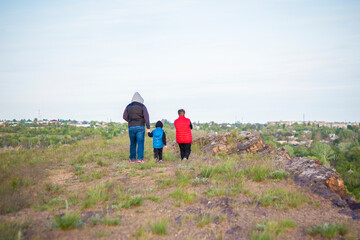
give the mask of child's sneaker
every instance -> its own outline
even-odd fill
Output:
[[[145,161],[141,160],[138,160],[137,163],[143,163]]]

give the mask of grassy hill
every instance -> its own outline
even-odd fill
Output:
[[[341,213],[330,201],[312,193],[308,188],[297,186],[286,171],[269,157],[258,154],[223,154],[213,155],[202,152],[199,145],[193,145],[190,161],[181,161],[175,148],[164,149],[164,164],[157,164],[152,158],[152,139],[146,137],[145,164],[133,164],[128,161],[129,140],[127,134],[121,134],[111,139],[100,137],[79,141],[69,145],[63,145],[46,148],[28,149],[18,148],[0,152],[0,239],[320,239],[324,238],[343,239],[359,239],[360,235],[359,221]],[[174,132],[168,128],[167,133],[169,143],[174,142]],[[195,137],[206,134],[200,131],[194,131]]]

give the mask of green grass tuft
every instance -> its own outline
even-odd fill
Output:
[[[123,208],[130,208],[136,206],[141,206],[142,203],[145,198],[144,197],[140,195],[135,195],[137,196],[132,196],[129,198],[124,202],[119,204],[120,207]]]
[[[266,221],[262,223],[257,224],[256,226],[256,230],[252,232],[251,238],[249,239],[254,240],[278,239],[278,236],[287,231],[287,229],[296,227],[296,225],[293,221],[289,220],[285,220],[280,222],[274,221]]]
[[[307,196],[299,192],[291,192],[287,191],[282,188],[276,188],[278,189],[273,189],[267,191],[261,195],[256,197],[258,201],[260,201],[261,205],[265,207],[270,206],[272,206],[280,209],[295,208],[300,205],[310,202]]]
[[[190,185],[192,180],[192,175],[190,171],[182,169],[177,169],[175,173],[176,179],[176,185],[179,187],[184,187]]]
[[[102,221],[103,224],[109,226],[115,226],[120,225],[120,220],[116,218],[112,219],[108,218],[108,216],[105,216],[103,220]]]
[[[90,207],[99,202],[104,202],[108,200],[109,200],[110,196],[109,191],[110,186],[111,188],[111,183],[110,185],[105,183],[101,183],[94,186],[88,188],[86,196],[86,200],[83,203],[83,207],[86,208]]]
[[[150,169],[156,166],[155,160],[145,160],[144,163],[140,164],[133,165],[135,166],[132,168],[139,170],[143,170]]]
[[[253,181],[260,182],[264,180],[269,176],[271,170],[272,169],[268,167],[263,165],[254,165],[244,169],[245,176],[253,180]]]
[[[161,189],[165,189],[173,185],[174,184],[174,180],[172,179],[159,179],[155,181],[159,184],[159,188]]]
[[[187,192],[180,189],[176,189],[175,191],[170,194],[169,195],[169,196],[178,200],[181,200],[185,202],[185,203],[189,203],[189,204],[193,203],[197,200],[196,196],[197,198],[196,192]]]
[[[348,232],[348,228],[342,224],[338,224],[334,223],[330,224],[325,223],[324,225],[316,225],[318,226],[308,228],[307,232],[308,234],[313,236],[317,235],[321,235],[321,236],[329,239],[333,238],[338,234],[342,236],[345,236]]]
[[[270,178],[274,179],[279,180],[285,179],[289,177],[289,173],[281,169],[275,171],[271,173],[270,174]]]
[[[213,215],[209,214],[202,214],[198,216],[196,220],[197,220],[197,226],[199,227],[203,227],[209,224],[213,221],[214,217]]]
[[[164,219],[157,222],[153,223],[150,224],[150,228],[153,233],[159,235],[163,236],[167,234],[167,221],[168,220]]]
[[[214,188],[210,189],[209,189],[205,192],[207,197],[220,196],[225,195],[226,191],[224,188],[219,188],[213,189]]]
[[[13,240],[21,239],[22,231],[23,228],[26,228],[26,225],[15,222],[0,222],[0,239]],[[19,237],[20,235],[20,239]]]
[[[63,230],[79,228],[81,227],[83,223],[82,222],[78,214],[67,213],[67,214],[61,216],[59,215],[55,216],[54,220],[52,224],[52,227],[55,229],[59,228]]]

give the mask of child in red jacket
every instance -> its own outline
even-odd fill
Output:
[[[192,135],[191,130],[193,127],[191,122],[190,119],[186,118],[185,115],[185,110],[181,108],[178,112],[179,118],[175,120],[174,124],[176,129],[176,141],[179,145],[181,158],[183,161],[184,159],[188,160],[191,151]]]

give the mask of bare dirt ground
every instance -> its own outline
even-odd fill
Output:
[[[311,236],[307,234],[307,229],[319,224],[330,223],[341,223],[347,225],[350,232],[344,237],[337,236],[333,239],[360,239],[360,228],[359,221],[338,212],[340,208],[334,207],[331,202],[317,195],[313,194],[307,189],[296,186],[290,178],[279,181],[268,179],[257,183],[246,178],[243,184],[246,191],[235,194],[221,194],[217,196],[207,196],[206,191],[220,186],[225,183],[213,180],[199,185],[190,184],[178,185],[176,171],[192,168],[193,172],[197,172],[197,168],[208,159],[213,157],[200,157],[194,153],[189,162],[173,161],[164,160],[165,164],[156,164],[146,169],[140,169],[137,164],[130,163],[125,159],[116,159],[107,156],[103,156],[95,161],[86,162],[77,167],[68,161],[54,164],[46,169],[47,175],[41,182],[43,188],[50,186],[51,198],[62,199],[55,205],[49,208],[34,206],[12,213],[0,215],[0,221],[15,222],[21,223],[25,226],[22,230],[21,239],[174,239],[251,239],[256,229],[257,224],[267,221],[276,221],[291,220],[297,225],[276,236],[277,239],[323,239],[319,236]],[[95,186],[103,183],[111,183],[114,188],[122,188],[124,193],[129,193],[133,196],[138,195],[146,197],[157,197],[157,201],[145,197],[139,206],[123,207],[114,207],[119,201],[115,191],[111,191],[108,199],[96,202],[90,206],[84,206],[83,202],[87,200],[86,193],[91,186]],[[252,196],[262,194],[268,190],[282,188],[292,192],[302,192],[310,201],[293,208],[279,208],[272,206],[265,207]],[[77,212],[81,218],[82,226],[76,229],[66,230],[53,228],[54,216]],[[187,201],[180,199],[175,199],[169,195],[178,189],[187,192],[195,192],[196,196],[193,201]],[[167,222],[166,234],[162,236],[151,230],[150,225],[162,219]],[[92,224],[90,219],[96,217],[103,218],[118,219],[119,225],[110,226],[103,224]],[[198,222],[204,216],[209,216],[209,221],[202,225]],[[69,199],[76,195],[79,201],[72,203]],[[109,146],[112,152],[122,150],[113,146]],[[161,185],[161,180],[169,180],[168,185]],[[42,206],[50,206],[48,199]],[[69,201],[67,210],[65,200]]]

